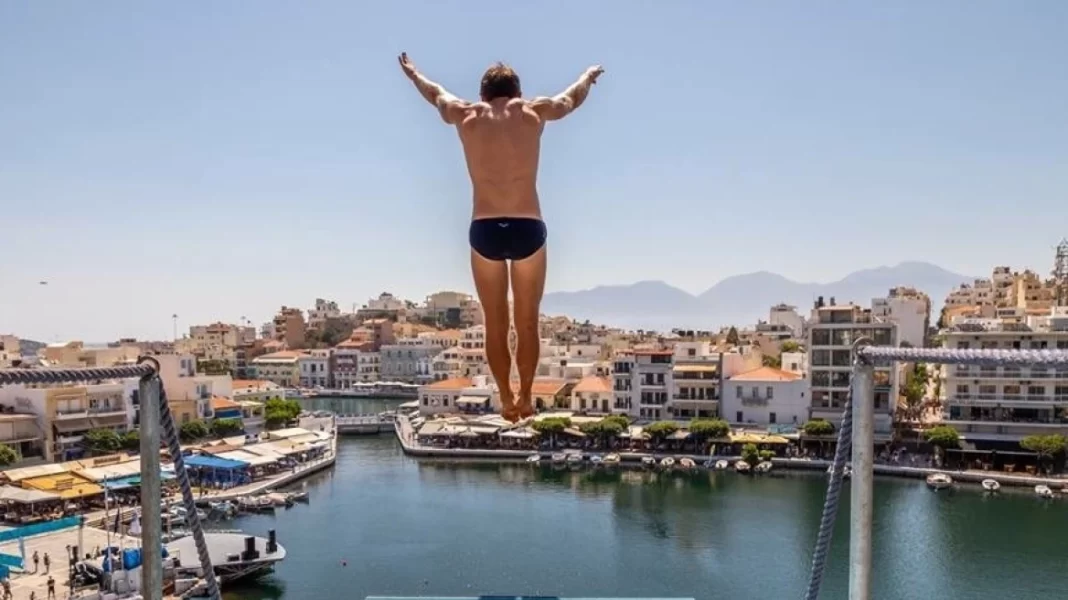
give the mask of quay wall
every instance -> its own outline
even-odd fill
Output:
[[[1032,487],[1041,484],[1047,485],[1054,490],[1068,490],[1068,478],[1046,478],[998,472],[974,471],[952,471],[929,468],[876,464],[873,471],[878,475],[923,479],[934,473],[947,473],[957,482],[980,483],[985,479],[994,479],[1004,486]],[[411,435],[412,429],[407,419],[401,415],[395,423],[395,434],[405,453],[418,458],[438,458],[492,460],[504,462],[523,462],[535,452],[507,450],[422,447]],[[689,457],[699,465],[708,460],[716,461],[721,460],[736,461],[740,456],[718,455],[714,456],[671,453],[650,453],[618,452],[623,466],[641,466],[642,459],[648,455],[658,459],[669,456],[676,458]],[[777,469],[826,471],[833,462],[826,460],[796,459],[791,458],[773,458],[772,462]],[[543,460],[551,456],[552,452],[538,451]],[[586,454],[604,454],[600,452]]]

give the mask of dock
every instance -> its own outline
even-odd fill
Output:
[[[268,538],[259,537],[236,533],[221,533],[205,532],[204,536],[215,573],[223,584],[253,576],[272,570],[275,565],[286,558],[286,550],[274,539],[273,530]],[[200,563],[193,536],[187,536],[165,545],[174,556],[178,562],[176,569],[179,576],[202,576]]]

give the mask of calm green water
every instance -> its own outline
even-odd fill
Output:
[[[425,463],[405,457],[392,437],[345,439],[335,469],[308,480],[312,503],[270,516],[249,516],[235,522],[241,529],[261,535],[273,527],[290,555],[274,574],[255,584],[229,590],[226,600],[360,598],[369,595],[435,595],[518,594],[589,596],[690,596],[701,599],[799,598],[804,587],[824,493],[825,477],[811,473],[754,478],[708,471],[690,475],[554,471],[550,466]],[[884,599],[1068,598],[1068,501],[1043,502],[1023,492],[990,497],[971,487],[934,494],[917,481],[877,480],[874,598]],[[848,510],[841,514],[822,598],[846,598]]]

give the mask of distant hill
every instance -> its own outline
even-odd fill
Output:
[[[726,325],[749,325],[767,317],[769,307],[782,302],[794,305],[806,316],[813,302],[821,294],[828,302],[832,296],[840,303],[852,301],[866,307],[872,298],[886,295],[889,289],[898,286],[911,286],[927,293],[931,298],[934,310],[938,310],[948,292],[962,283],[971,282],[975,277],[954,273],[932,264],[921,262],[905,262],[892,267],[881,267],[854,272],[837,281],[828,283],[798,283],[776,273],[760,272],[728,277],[696,296],[660,281],[644,281],[629,285],[599,286],[588,290],[546,293],[541,310],[547,314],[565,314],[574,318],[623,327],[665,330],[675,327],[713,329]]]

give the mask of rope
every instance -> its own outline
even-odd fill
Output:
[[[213,600],[220,600],[221,596],[199,517],[189,477],[185,467],[178,434],[161,381],[160,383],[160,396],[161,436],[167,445],[168,452],[172,458],[182,497],[182,502],[186,512],[187,522],[191,527],[198,556],[207,586],[208,599]]]
[[[837,444],[823,509],[813,556],[809,582],[804,600],[818,600],[837,514],[846,461],[851,449],[851,439],[853,422],[852,409],[852,391],[844,407],[842,423],[838,433]]]
[[[92,381],[138,377],[139,378],[153,375],[156,371],[151,363],[146,362],[135,365],[108,367],[76,368],[8,368],[0,369],[0,385],[15,384],[85,382]]]
[[[922,362],[940,364],[963,364],[983,366],[1059,366],[1068,367],[1068,350],[1008,349],[961,349],[939,348],[904,348],[864,346],[856,349],[858,356],[866,361],[874,363],[905,362]]]

